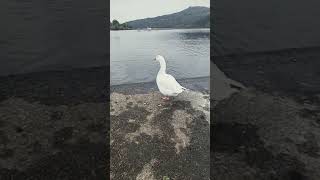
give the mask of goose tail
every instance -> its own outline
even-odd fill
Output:
[[[182,90],[185,91],[189,91],[191,90],[184,87],[182,87]]]

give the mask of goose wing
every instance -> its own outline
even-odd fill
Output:
[[[161,88],[166,89],[168,91],[172,92],[173,94],[180,93],[185,89],[185,88],[180,85],[172,75],[168,74],[163,74],[158,77],[158,83],[160,87],[161,85]]]

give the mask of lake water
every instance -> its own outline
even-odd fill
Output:
[[[0,33],[0,76],[4,75],[26,73],[53,70],[69,70],[75,68],[84,68],[101,66],[107,68],[108,49],[107,45],[108,39],[105,19],[108,1],[88,1],[84,0],[70,1],[45,1],[47,2],[37,1],[25,0],[23,1],[4,1],[0,6],[0,12],[3,13],[0,17],[1,24]]]
[[[320,22],[318,17],[320,17],[320,10],[319,12],[320,1],[312,0],[306,2],[299,0],[285,0],[281,1],[277,0],[260,1],[248,0],[237,1],[231,0],[224,0],[220,1],[214,1],[214,5],[210,8],[212,16],[212,41],[213,47],[212,52],[215,56],[217,55],[238,54],[252,52],[271,51],[292,48],[302,48],[320,45]]]
[[[160,66],[157,61],[152,60],[159,54],[164,56],[167,62],[167,72],[173,75],[177,79],[201,77],[208,77],[210,73],[210,29],[173,29],[171,30],[163,30],[141,31],[136,30],[120,31],[110,31],[110,61],[111,85],[127,84],[141,82],[148,82],[155,81],[156,76]]]

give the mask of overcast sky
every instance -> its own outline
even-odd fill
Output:
[[[180,11],[190,6],[203,6],[210,7],[210,0],[110,0],[110,20],[117,19],[121,23],[132,20],[140,19],[148,17],[153,17],[173,13]]]

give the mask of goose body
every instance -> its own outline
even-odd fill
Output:
[[[159,62],[160,64],[160,69],[157,75],[156,80],[157,85],[159,90],[163,95],[168,96],[176,96],[186,90],[188,90],[187,89],[181,86],[172,75],[166,73],[166,64],[165,60],[162,56],[158,55],[155,60]]]

